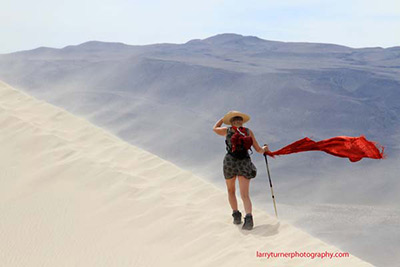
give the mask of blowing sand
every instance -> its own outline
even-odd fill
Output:
[[[106,131],[60,108],[34,98],[0,81],[0,266],[174,266],[373,266],[353,256],[334,258],[281,257],[277,258],[257,257],[256,252],[293,252],[334,253],[340,250],[319,240],[281,220],[277,220],[262,210],[253,207],[255,227],[250,231],[243,230],[233,223],[226,192],[167,161],[127,143]]]

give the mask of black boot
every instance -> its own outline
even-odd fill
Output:
[[[242,223],[241,216],[242,218],[242,214],[237,210],[233,212],[232,215],[234,219],[233,222],[235,224],[240,224]]]
[[[242,229],[251,230],[253,227],[253,219],[252,214],[249,213],[248,215],[247,213],[244,219],[244,223],[242,227]]]

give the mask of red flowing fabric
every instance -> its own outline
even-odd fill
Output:
[[[360,160],[364,157],[378,159],[382,159],[387,157],[384,153],[384,147],[375,142],[369,141],[363,135],[359,137],[338,136],[328,139],[323,140],[316,142],[307,137],[304,138],[275,151],[269,151],[264,153],[274,158],[275,155],[281,155],[300,152],[307,151],[312,151],[314,150],[323,151],[332,155],[340,157],[347,157],[352,162],[356,162]],[[382,149],[381,153],[377,147],[378,146]]]

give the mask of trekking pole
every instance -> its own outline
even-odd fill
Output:
[[[273,201],[274,207],[276,218],[278,218],[276,206],[275,198],[273,190],[272,181],[270,177],[269,167],[268,165],[267,156],[264,152],[263,156],[264,155],[266,163],[267,170],[269,181],[271,192],[272,197]],[[264,144],[265,147],[268,144]]]

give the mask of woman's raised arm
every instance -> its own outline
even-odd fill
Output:
[[[215,125],[214,124],[213,131],[219,135],[224,136],[226,135],[227,131],[227,127],[219,127],[221,126],[223,122],[223,118],[221,118]]]

